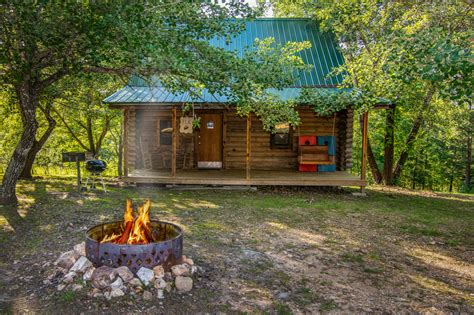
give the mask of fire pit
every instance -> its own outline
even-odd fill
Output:
[[[127,201],[124,217],[124,221],[112,222],[97,225],[89,229],[86,233],[86,257],[97,267],[104,265],[115,268],[122,266],[127,266],[135,275],[142,266],[151,269],[157,265],[161,265],[166,269],[179,262],[182,256],[183,244],[183,231],[176,225],[171,223],[149,219],[149,211],[151,204],[148,200],[143,207],[138,208],[138,216],[134,217],[131,201]]]
[[[155,296],[159,299],[164,299],[165,295],[173,292],[182,293],[191,291],[193,287],[193,275],[203,272],[203,269],[195,265],[193,259],[183,254],[183,232],[181,228],[172,223],[149,219],[149,214],[152,203],[148,200],[136,209],[132,208],[132,201],[127,199],[123,221],[103,223],[90,228],[86,233],[86,240],[79,244],[75,245],[73,249],[62,253],[55,262],[54,267],[43,283],[57,285],[57,290],[61,291],[66,289],[74,291],[85,289],[91,289],[87,296],[108,299],[119,298],[128,294],[136,299],[140,293],[144,301],[151,301]]]
[[[104,265],[115,268],[122,266],[126,266],[135,274],[141,267],[152,268],[158,265],[163,265],[164,269],[168,269],[179,261],[182,255],[183,244],[183,237],[182,230],[177,226],[171,223],[151,220],[151,224],[153,231],[158,231],[159,237],[158,241],[147,244],[117,244],[109,242],[103,243],[100,242],[105,236],[111,233],[118,233],[121,229],[122,222],[112,222],[98,225],[93,227],[86,232],[86,257],[97,267]]]

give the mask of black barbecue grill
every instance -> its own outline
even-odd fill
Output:
[[[95,174],[99,174],[105,171],[106,170],[107,164],[105,161],[99,160],[89,160],[87,161],[86,162],[86,170],[90,172]]]
[[[89,190],[88,183],[89,185],[89,180],[91,180],[91,189],[95,188],[95,182],[97,179],[101,182],[104,192],[106,192],[106,187],[101,174],[106,170],[107,164],[105,161],[99,160],[87,160],[85,163],[86,170],[90,173],[86,181],[85,186],[85,190]]]

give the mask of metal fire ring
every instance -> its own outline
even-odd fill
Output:
[[[97,267],[104,265],[115,268],[122,266],[126,266],[135,274],[141,267],[152,268],[158,265],[162,265],[167,270],[173,265],[181,259],[183,247],[183,232],[181,228],[172,223],[154,220],[151,220],[150,223],[155,233],[158,233],[160,241],[147,244],[125,244],[103,243],[98,242],[107,234],[113,233],[120,234],[123,221],[111,222],[97,225],[89,229],[86,233],[86,257]]]

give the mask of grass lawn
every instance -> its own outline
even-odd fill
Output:
[[[40,313],[105,312],[193,313],[202,312],[252,312],[285,314],[292,313],[343,312],[347,313],[454,312],[474,313],[474,195],[419,193],[400,189],[382,190],[378,188],[369,189],[367,198],[352,196],[349,191],[334,193],[287,190],[241,191],[215,190],[183,191],[152,188],[111,188],[107,195],[100,192],[80,195],[74,192],[74,180],[50,179],[19,183],[20,204],[18,208],[0,207],[0,313],[36,312]],[[206,270],[195,278],[195,287],[190,294],[167,294],[160,306],[159,300],[145,301],[128,297],[110,301],[88,297],[86,292],[57,291],[54,285],[42,284],[56,257],[83,240],[85,229],[101,222],[121,219],[125,197],[141,202],[148,197],[153,201],[151,217],[177,223],[185,229],[184,253]]]

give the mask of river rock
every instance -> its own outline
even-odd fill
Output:
[[[117,289],[121,289],[123,285],[123,281],[120,277],[116,277],[118,278],[113,282],[110,285],[110,286],[112,290]]]
[[[153,270],[143,267],[141,267],[138,271],[136,275],[140,279],[143,284],[147,286],[154,280],[155,276]]]
[[[184,276],[177,276],[175,280],[175,285],[178,291],[181,292],[187,292],[191,291],[193,286],[193,282],[192,278]]]
[[[86,256],[85,243],[85,241],[74,246],[74,251],[77,257],[78,256]]]
[[[68,270],[73,266],[76,261],[76,256],[74,252],[75,251],[68,251],[60,255],[60,257],[56,260],[55,265],[60,266],[58,267],[64,268]]]
[[[186,276],[190,275],[190,272],[188,266],[184,264],[180,264],[171,267],[171,270],[174,276]]]
[[[62,281],[67,284],[69,284],[73,282],[74,281],[74,277],[77,275],[76,272],[69,272],[69,273],[65,275]]]
[[[131,272],[129,268],[125,266],[121,266],[121,267],[115,269],[116,274],[125,282],[127,282],[131,281],[134,277],[133,273]]]
[[[289,297],[289,293],[287,292],[280,292],[277,297],[280,300],[287,300]]]
[[[84,272],[83,279],[85,281],[90,281],[92,277],[92,275],[95,269],[96,268],[92,266],[90,267]]]
[[[155,288],[160,289],[164,289],[166,287],[167,283],[163,278],[157,278],[154,283]]]
[[[193,260],[190,258],[184,255],[183,254],[182,259],[183,263],[185,263],[189,265],[189,266],[193,266],[194,264]]]
[[[115,269],[107,266],[102,266],[100,267],[95,269],[93,273],[91,278],[93,286],[100,289],[104,289],[108,287],[115,280],[117,276],[116,277]]]
[[[149,301],[153,299],[153,295],[152,293],[148,291],[144,291],[143,294],[143,299],[147,301]]]
[[[93,266],[91,261],[86,257],[85,256],[81,256],[75,263],[71,268],[70,271],[79,272],[85,272],[88,268]]]
[[[105,292],[104,292],[103,296],[104,294],[104,296],[107,300],[111,300],[112,296],[111,298],[111,292],[107,291]]]
[[[165,274],[165,271],[162,265],[158,265],[153,268],[154,273],[156,278],[163,278]]]
[[[71,287],[72,291],[78,291],[82,289],[84,287],[80,284],[73,284]]]
[[[141,287],[143,285],[141,281],[137,278],[134,278],[128,282],[131,286],[136,287]]]
[[[110,297],[113,298],[118,297],[126,295],[125,294],[121,288],[113,288],[110,293]],[[118,279],[120,279],[119,277]]]

